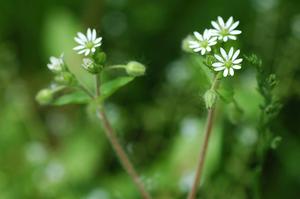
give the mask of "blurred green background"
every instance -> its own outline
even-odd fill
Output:
[[[205,176],[198,194],[200,199],[250,199],[254,198],[273,199],[297,199],[300,194],[300,143],[299,138],[300,102],[300,0],[235,0],[231,1],[217,0],[73,0],[0,0],[0,189],[0,199],[33,199],[38,198],[79,199],[131,199],[140,198],[136,189],[120,165],[101,129],[101,125],[89,112],[89,108],[81,105],[73,105],[61,107],[39,106],[34,99],[36,93],[50,82],[51,75],[46,66],[50,56],[58,56],[64,51],[66,60],[73,71],[86,83],[90,77],[80,68],[80,57],[71,49],[76,45],[73,39],[78,31],[84,32],[87,27],[95,27],[103,38],[103,49],[108,53],[108,63],[113,64],[124,63],[134,59],[147,65],[147,74],[131,83],[110,98],[110,102],[106,104],[110,120],[117,131],[122,143],[141,175],[149,191],[158,199],[184,199],[191,186],[206,115],[205,107],[201,96],[208,86],[195,57],[182,52],[181,47],[182,39],[195,30],[200,31],[210,26],[210,21],[221,15],[226,19],[231,16],[240,21],[239,29],[243,31],[238,41],[238,46],[245,55],[255,53],[262,59],[265,72],[277,74],[279,82],[274,92],[283,106],[278,115],[268,122],[266,129],[260,127],[263,99],[257,90],[256,69],[245,61],[242,69],[233,78],[224,80],[234,85],[236,100],[243,114],[237,116],[230,103],[219,102],[216,121],[211,140],[205,168]],[[278,147],[267,147],[261,162],[257,158],[260,135],[265,130],[280,142]]]

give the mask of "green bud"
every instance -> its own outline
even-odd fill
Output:
[[[101,65],[97,65],[94,61],[93,59],[89,58],[84,58],[83,60],[82,67],[89,72],[93,74],[97,74],[102,70],[102,66]]]
[[[128,63],[125,68],[128,75],[136,77],[134,76],[141,76],[145,74],[146,69],[144,65],[140,63],[135,61],[132,61]]]
[[[36,96],[36,100],[39,104],[44,105],[49,104],[53,99],[53,93],[51,89],[44,89],[40,90]]]
[[[210,89],[209,91],[208,89],[204,95],[204,99],[205,103],[207,109],[211,109],[214,105],[216,102],[217,98],[217,94],[214,90]]]
[[[192,41],[193,39],[194,38],[190,35],[189,35],[182,41],[182,45],[181,46],[183,51],[190,53],[194,52],[193,51],[189,46],[189,41]]]
[[[101,52],[97,53],[94,57],[94,61],[95,59],[96,64],[104,66],[103,65],[105,64],[106,58],[106,54],[104,52]]]
[[[58,84],[68,85],[72,85],[75,81],[76,83],[76,80],[74,76],[69,72],[62,72],[56,76],[55,77],[55,82],[60,83]]]

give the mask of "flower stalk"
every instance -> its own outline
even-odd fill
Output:
[[[197,165],[195,176],[191,191],[189,192],[188,199],[195,199],[197,191],[198,186],[202,176],[204,164],[209,142],[209,140],[213,126],[215,110],[215,102],[214,105],[210,108],[208,108],[207,122],[206,127],[204,134],[204,138],[202,146],[200,147],[199,158]],[[215,77],[214,79],[211,87],[210,90],[216,90],[219,84],[220,73],[218,73]]]
[[[125,151],[121,145],[117,137],[115,132],[110,123],[102,106],[101,106],[97,108],[97,115],[101,122],[106,136],[110,142],[120,161],[123,167],[128,174],[132,179],[139,191],[143,199],[151,199],[151,198],[150,194],[146,191],[145,187],[138,174],[130,160]],[[101,94],[100,92],[101,84],[100,77],[101,73],[95,75],[95,92],[96,96],[95,99],[99,98]]]

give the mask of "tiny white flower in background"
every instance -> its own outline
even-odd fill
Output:
[[[236,40],[236,35],[238,35],[242,33],[243,32],[239,30],[235,30],[239,24],[239,21],[234,22],[233,19],[233,17],[230,17],[225,23],[222,17],[218,17],[218,20],[216,21],[212,21],[211,23],[214,28],[213,30],[212,28],[212,33],[213,35],[218,37],[219,40],[223,40],[225,42],[231,39],[232,40]]]
[[[72,49],[79,52],[77,53],[80,54],[85,54],[85,56],[88,56],[89,54],[93,54],[96,50],[97,47],[101,46],[102,37],[99,37],[97,38],[96,30],[95,29],[91,30],[92,29],[88,28],[86,35],[80,32],[77,33],[77,37],[74,38],[75,40],[79,45]]]
[[[50,58],[50,62],[51,63],[47,64],[48,69],[54,72],[59,72],[63,70],[64,62],[63,57],[63,53],[60,57],[56,57],[52,56]]]
[[[195,30],[194,35],[196,39],[197,40],[191,41],[189,41],[189,47],[195,52],[201,52],[201,55],[203,55],[207,52],[210,52],[211,50],[211,46],[215,45],[217,42],[216,43],[217,38],[212,36],[211,30],[205,29],[203,35],[198,32],[196,32]]]
[[[215,71],[222,71],[223,69],[223,75],[225,78],[228,74],[232,76],[234,75],[234,69],[241,69],[241,62],[244,60],[238,57],[240,50],[238,50],[234,52],[234,48],[232,47],[231,47],[227,55],[226,51],[222,48],[220,48],[221,56],[219,55],[214,55],[217,60],[217,62],[213,63],[212,66],[213,66]]]

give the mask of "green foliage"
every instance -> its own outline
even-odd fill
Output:
[[[111,96],[114,93],[119,89],[134,80],[134,77],[119,77],[115,79],[108,82],[105,82],[101,87],[101,100],[104,100]]]

